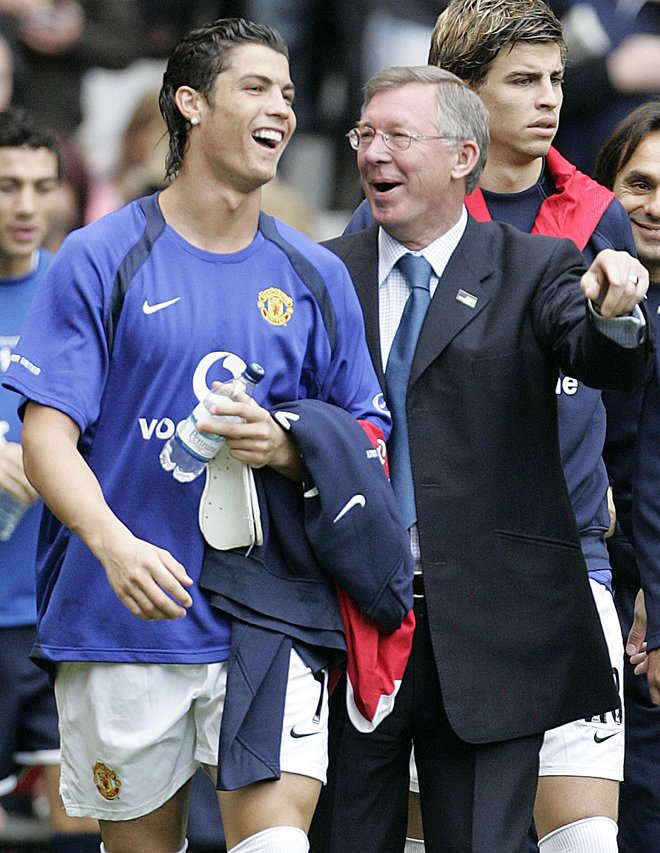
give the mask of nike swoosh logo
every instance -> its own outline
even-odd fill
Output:
[[[357,506],[364,507],[366,504],[366,500],[363,494],[356,494],[347,502],[334,519],[332,523],[336,523],[354,507]]]
[[[143,303],[142,310],[145,315],[150,315],[168,307],[178,302],[182,298],[180,296],[152,305],[146,299]]]
[[[597,743],[601,743],[619,734],[619,732],[614,732],[614,733],[601,737],[596,733],[595,735],[594,733],[594,741]]]
[[[274,419],[279,423],[282,428],[288,431],[291,429],[291,423],[294,423],[301,419],[299,414],[289,412],[279,411],[273,415]]]
[[[295,732],[295,728],[291,728],[290,734],[292,738],[303,738],[311,736],[320,734],[320,729],[315,731],[307,732]]]

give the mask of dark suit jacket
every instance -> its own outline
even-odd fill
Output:
[[[571,241],[528,235],[499,222],[476,223],[472,218],[439,283],[422,328],[410,376],[407,400],[410,442],[424,580],[435,657],[449,721],[458,735],[468,742],[488,742],[524,736],[614,708],[618,703],[605,644],[590,589],[561,465],[557,430],[555,387],[558,369],[596,387],[629,387],[642,384],[647,375],[651,343],[625,350],[600,334],[588,313],[579,285],[584,260]],[[362,304],[369,346],[381,383],[385,388],[380,349],[377,283],[377,227],[326,242],[346,263]],[[476,298],[474,308],[457,299],[459,289]]]

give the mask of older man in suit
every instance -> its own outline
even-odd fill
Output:
[[[624,252],[603,251],[585,273],[581,254],[570,241],[524,234],[500,222],[477,223],[467,216],[463,197],[475,187],[487,153],[488,119],[480,99],[448,71],[427,67],[387,69],[368,81],[360,122],[349,134],[376,226],[327,244],[348,265],[362,305],[370,350],[395,422],[389,450],[393,486],[408,528],[417,569],[416,628],[413,652],[392,713],[373,734],[360,734],[345,717],[335,720],[331,776],[313,832],[313,851],[399,853],[404,848],[410,745],[415,744],[427,851],[447,853],[521,853],[531,819],[542,733],[564,722],[608,711],[618,704],[602,632],[592,599],[560,461],[555,392],[558,370],[599,387],[635,387],[647,377],[650,348],[639,307],[649,280],[640,264]]]

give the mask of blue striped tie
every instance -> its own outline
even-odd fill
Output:
[[[430,279],[433,269],[425,258],[407,253],[396,262],[409,283],[411,291],[403,312],[388,358],[386,370],[386,385],[388,404],[393,420],[393,428],[388,447],[390,478],[406,527],[412,527],[417,518],[409,445],[406,406],[407,389],[410,371],[419,335],[430,301]]]

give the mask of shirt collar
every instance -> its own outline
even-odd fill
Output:
[[[464,205],[460,217],[456,224],[420,251],[412,251],[390,235],[381,227],[378,234],[379,265],[378,274],[379,287],[384,284],[400,257],[409,252],[415,255],[422,255],[430,263],[437,278],[441,277],[448,262],[461,239],[466,228],[468,216]]]

